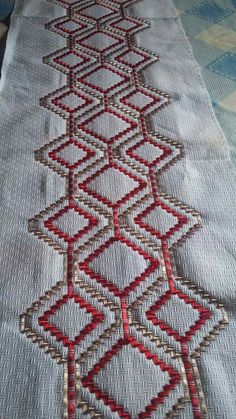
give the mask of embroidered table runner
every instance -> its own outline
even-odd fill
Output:
[[[1,163],[2,178],[1,201],[1,272],[1,375],[1,418],[78,418],[86,416],[94,418],[233,418],[235,413],[233,386],[235,376],[234,295],[235,260],[233,256],[235,208],[235,170],[230,160],[228,147],[214,114],[209,97],[172,2],[168,0],[50,0],[17,0],[12,17],[1,83]]]

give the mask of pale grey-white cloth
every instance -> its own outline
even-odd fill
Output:
[[[62,416],[62,372],[56,363],[28,339],[19,333],[19,315],[56,282],[62,279],[63,267],[63,258],[28,232],[28,219],[64,195],[65,186],[62,178],[34,160],[34,151],[65,132],[65,121],[39,106],[39,98],[65,84],[65,76],[42,63],[43,56],[65,46],[65,39],[44,29],[44,23],[63,14],[62,8],[42,0],[17,0],[11,20],[0,85],[1,209],[1,245],[0,249],[1,265],[1,321],[0,325],[1,365],[0,414],[1,419],[56,419]],[[173,103],[152,117],[154,130],[184,144],[186,156],[161,176],[160,183],[162,190],[195,208],[202,214],[203,228],[176,251],[179,274],[190,279],[223,303],[228,314],[230,323],[202,355],[198,363],[209,416],[213,419],[234,419],[236,410],[235,373],[236,358],[235,315],[235,215],[235,168],[231,162],[228,145],[217,121],[205,86],[173,4],[170,0],[144,0],[127,8],[131,15],[143,18],[152,26],[136,35],[136,43],[160,55],[160,61],[149,67],[144,74],[146,83],[170,94]],[[192,419],[192,413],[187,408],[178,415],[183,419]]]

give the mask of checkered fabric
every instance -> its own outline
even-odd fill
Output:
[[[236,142],[235,138],[236,126],[236,0],[230,0],[202,1],[200,0],[173,0],[176,7],[182,23],[192,47],[194,56],[201,68],[202,75],[210,96],[216,115],[225,134],[231,150],[231,156],[236,162]]]

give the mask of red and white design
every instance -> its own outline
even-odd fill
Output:
[[[157,55],[134,44],[133,35],[149,26],[141,19],[129,16],[124,9],[136,0],[48,0],[64,8],[67,14],[46,24],[47,29],[65,38],[65,47],[44,57],[44,62],[67,76],[65,85],[41,99],[41,105],[65,119],[67,128],[65,135],[53,140],[35,152],[36,159],[66,179],[66,195],[42,211],[29,221],[29,230],[65,257],[65,275],[63,281],[54,285],[21,315],[21,331],[64,367],[64,418],[74,419],[78,408],[80,413],[94,417],[102,417],[134,419],[173,417],[185,403],[191,403],[192,415],[195,419],[204,417],[205,407],[195,358],[226,323],[227,318],[221,305],[186,280],[181,280],[176,274],[173,249],[200,225],[199,215],[184,204],[158,190],[157,176],[182,156],[182,147],[177,142],[149,130],[146,119],[169,103],[169,95],[141,82],[141,72],[158,59]],[[114,370],[114,385],[119,387],[116,363],[127,356],[136,359],[133,373],[144,379],[147,370],[152,383],[148,391],[142,393],[142,383],[137,383],[137,395],[129,395],[122,401],[111,385],[108,389],[101,375],[107,372],[109,380]],[[69,324],[60,328],[60,317],[53,318],[73,306],[81,317],[80,324],[73,334]],[[176,309],[180,316],[173,319],[172,314]],[[63,295],[58,295],[63,288],[67,288]],[[189,321],[183,320],[187,314]]]

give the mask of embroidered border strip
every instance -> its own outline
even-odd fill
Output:
[[[56,361],[64,376],[63,398],[63,418],[74,419],[77,412],[94,418],[111,417],[133,418],[172,417],[187,403],[191,403],[194,418],[206,418],[207,414],[196,359],[228,321],[223,306],[202,289],[176,274],[174,249],[189,237],[201,224],[199,213],[166,193],[159,193],[158,176],[183,156],[183,148],[180,143],[151,130],[151,115],[171,104],[169,95],[143,82],[146,68],[159,59],[157,55],[136,45],[134,34],[147,28],[149,24],[145,21],[127,14],[126,7],[137,0],[50,0],[66,10],[66,14],[47,23],[45,28],[65,38],[65,47],[50,54],[43,58],[44,63],[65,74],[67,79],[65,85],[41,98],[40,104],[66,121],[66,133],[35,151],[35,159],[66,179],[66,194],[29,220],[29,230],[64,256],[64,279],[56,283],[21,315],[20,330]],[[132,389],[119,382],[122,362],[132,361],[134,378],[136,365],[139,378],[147,374],[151,382],[136,384],[136,394],[132,395]],[[73,334],[69,324],[64,328],[58,327],[54,317],[69,307],[75,307],[81,314],[81,327]],[[134,404],[133,398],[139,398],[139,388],[144,395]],[[120,392],[125,390],[129,396],[122,398]],[[153,383],[151,370],[156,374]]]

